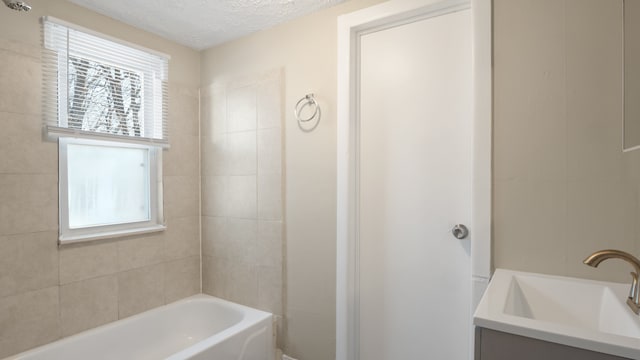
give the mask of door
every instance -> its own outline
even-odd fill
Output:
[[[473,93],[471,12],[467,9],[439,15],[362,35],[360,42],[360,68],[359,211],[359,358],[363,360],[395,360],[404,359],[469,360],[471,326],[471,285],[470,243],[473,232],[463,241],[454,237],[451,230],[456,223],[467,224],[471,221],[472,137],[472,105]]]

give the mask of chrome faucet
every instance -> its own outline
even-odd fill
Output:
[[[632,280],[631,288],[627,302],[628,306],[637,314],[640,314],[640,299],[638,277],[640,273],[640,260],[628,253],[617,250],[602,250],[594,253],[588,257],[583,261],[585,264],[596,268],[602,261],[613,258],[621,259],[631,264],[634,268],[634,272],[631,272]]]

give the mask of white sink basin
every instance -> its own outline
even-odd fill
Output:
[[[640,317],[632,312],[625,303],[628,295],[629,284],[620,284],[497,269],[482,299],[474,316],[474,325],[482,327],[595,351],[618,356],[640,359]]]

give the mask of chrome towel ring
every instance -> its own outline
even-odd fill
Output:
[[[301,99],[297,102],[294,108],[294,113],[297,120],[300,124],[308,122],[316,118],[319,120],[321,113],[319,105],[315,99],[314,94],[311,93],[306,95]],[[312,114],[306,118],[302,118],[301,115],[302,111],[307,107],[311,107]]]

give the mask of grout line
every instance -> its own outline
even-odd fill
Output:
[[[199,195],[198,199],[199,203],[199,212],[198,216],[199,232],[199,240],[200,246],[199,251],[200,269],[199,273],[200,293],[203,293],[203,247],[202,230],[203,226],[202,219],[203,215],[202,206],[203,201],[202,200],[202,157],[202,110],[201,111],[202,103],[202,93],[201,88],[198,88],[198,161],[198,171]]]

